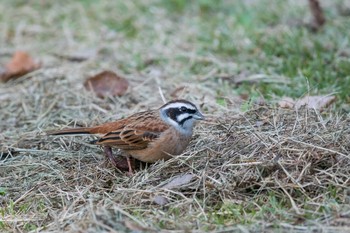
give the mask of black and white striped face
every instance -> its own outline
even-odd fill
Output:
[[[175,100],[167,103],[160,108],[161,115],[162,119],[168,123],[173,126],[179,131],[184,134],[192,134],[193,127],[196,120],[203,120],[204,118],[203,114],[200,112],[194,104],[188,101],[184,100]]]

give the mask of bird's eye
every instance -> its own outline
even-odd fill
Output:
[[[186,107],[182,106],[180,109],[181,112],[184,112],[188,109]]]

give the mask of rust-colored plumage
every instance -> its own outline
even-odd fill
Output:
[[[173,155],[181,154],[188,144],[191,138],[193,125],[195,120],[203,119],[203,116],[193,104],[184,100],[178,100],[172,101],[166,104],[159,109],[141,112],[132,115],[127,118],[107,123],[93,127],[73,128],[46,132],[50,135],[65,135],[88,134],[96,135],[100,137],[95,143],[105,147],[105,151],[108,157],[115,166],[119,167],[112,154],[110,147],[121,149],[127,156],[130,173],[132,171],[130,165],[129,156],[133,157],[144,162],[154,162],[161,159],[169,159]],[[184,125],[187,121],[191,121],[188,126]]]

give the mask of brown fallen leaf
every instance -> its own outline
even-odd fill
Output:
[[[37,62],[35,62],[33,58],[27,53],[22,51],[19,51],[15,52],[12,58],[9,63],[7,63],[5,67],[0,74],[0,80],[4,82],[6,82],[10,80],[11,79],[17,78],[35,70],[39,68],[40,68],[41,64]]]
[[[285,108],[292,108],[294,107],[298,109],[303,106],[305,106],[308,108],[316,109],[321,110],[331,105],[336,99],[336,97],[332,95],[328,95],[330,96],[306,96],[299,100],[293,100],[292,98],[288,97],[283,97],[281,101],[278,103],[280,107]]]
[[[84,83],[84,87],[88,90],[92,91],[96,93],[98,97],[103,98],[109,96],[121,96],[125,94],[128,88],[128,82],[126,79],[119,76],[113,72],[111,71],[104,71],[94,76],[87,79]]]

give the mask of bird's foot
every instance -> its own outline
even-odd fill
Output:
[[[126,175],[131,176],[135,173],[133,173],[134,161],[131,161],[130,157],[118,156],[117,157],[113,156],[112,150],[111,147],[109,147],[105,146],[104,149],[105,154],[107,158],[113,165],[115,167],[122,171],[128,171]]]
[[[126,158],[128,166],[128,170],[127,175],[129,176],[133,176],[134,174],[133,170],[134,164],[131,160],[129,156],[126,157]]]
[[[127,171],[129,168],[127,160],[125,157],[121,156],[116,157],[114,156],[113,155],[111,147],[104,146],[104,150],[107,160],[113,164],[113,166],[121,170],[122,171]]]

